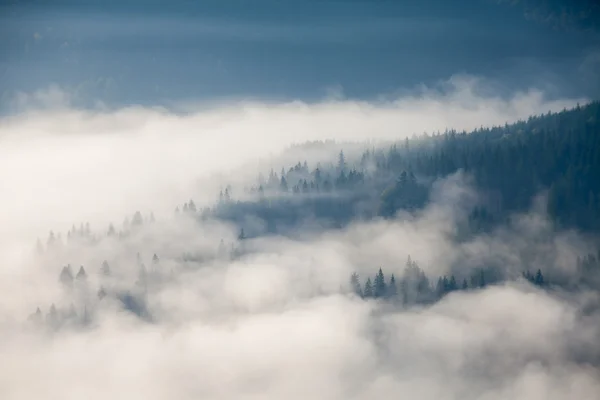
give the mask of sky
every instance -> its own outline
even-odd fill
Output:
[[[224,185],[254,185],[259,174],[307,160],[310,165],[335,160],[341,147],[361,149],[422,134],[500,125],[588,102],[600,94],[598,32],[594,27],[595,9],[586,2],[571,3],[579,16],[557,23],[551,17],[568,3],[557,1],[472,1],[456,3],[445,1],[177,1],[37,1],[10,1],[0,5],[0,399],[17,400],[40,398],[83,399],[347,399],[398,398],[482,400],[594,400],[600,391],[600,296],[594,291],[543,290],[519,279],[489,288],[452,293],[432,306],[410,308],[357,298],[349,290],[350,273],[372,277],[380,266],[400,280],[409,254],[430,277],[451,273],[465,278],[484,262],[499,263],[508,275],[518,277],[524,268],[540,268],[568,279],[576,277],[573,260],[595,249],[593,239],[578,232],[558,230],[546,215],[544,191],[504,226],[457,244],[453,235],[480,195],[468,174],[460,172],[433,181],[430,203],[414,215],[400,214],[388,220],[357,221],[342,229],[314,231],[297,237],[269,236],[246,241],[246,256],[235,259],[218,255],[219,242],[237,246],[238,227],[219,221],[199,222],[172,212],[191,198],[201,207],[213,205]],[[90,223],[93,235],[104,236],[111,222],[120,231],[136,210],[156,218],[121,239],[106,238],[93,245],[80,238],[64,243],[70,226]],[[52,303],[60,313],[72,312],[88,325],[67,324],[56,330],[38,327],[27,319],[39,306],[42,319],[49,318]],[[68,289],[59,283],[59,274],[68,263],[76,272],[83,265],[88,277]],[[41,255],[33,252],[38,237],[45,248],[49,231],[61,236],[62,246],[49,248]],[[128,292],[142,311],[137,314],[124,310],[117,298]],[[147,265],[150,282],[144,295],[139,286],[140,261]],[[289,146],[324,139],[335,141],[312,150]],[[205,261],[183,261],[182,253],[195,253]],[[108,278],[100,270],[105,259],[113,272]],[[359,152],[347,151],[348,163],[356,162]],[[101,286],[108,295],[101,302],[96,295]]]
[[[474,75],[496,83],[496,92],[506,95],[529,86],[539,87],[552,97],[572,96],[596,97],[600,92],[600,81],[597,75],[599,32],[559,27],[526,17],[527,8],[489,0],[471,0],[457,4],[434,0],[416,3],[411,1],[272,1],[176,1],[172,2],[142,1],[103,2],[91,0],[80,2],[62,0],[49,3],[42,1],[11,1],[2,3],[0,63],[3,78],[0,87],[4,109],[8,108],[16,93],[43,90],[53,83],[76,93],[82,105],[90,105],[99,101],[118,106],[134,104],[167,105],[185,100],[244,98],[318,100],[333,91],[351,98],[371,99],[412,89],[421,84],[432,85],[458,74]]]

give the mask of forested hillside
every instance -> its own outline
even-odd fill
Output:
[[[367,149],[359,160],[351,162],[340,151],[338,164],[310,166],[303,160],[279,173],[272,170],[266,179],[261,177],[252,191],[258,196],[256,201],[233,201],[228,189],[222,193],[217,206],[210,210],[203,210],[204,214],[235,221],[242,225],[250,219],[262,221],[267,232],[286,232],[309,218],[313,218],[331,226],[339,226],[358,218],[389,217],[401,209],[409,210],[421,207],[427,202],[431,182],[461,170],[472,176],[482,198],[481,203],[471,211],[471,228],[476,231],[487,229],[504,220],[511,213],[528,209],[535,194],[547,192],[548,213],[559,228],[575,228],[588,232],[600,232],[600,103],[595,103],[558,113],[532,117],[527,120],[502,127],[482,128],[470,133],[451,131],[401,142],[386,148]]]
[[[176,258],[177,271],[161,268],[157,254],[152,255],[151,269],[146,267],[139,253],[135,257],[137,267],[136,282],[131,291],[120,289],[111,294],[110,283],[112,271],[107,260],[97,267],[97,299],[101,300],[110,295],[140,317],[148,318],[144,297],[149,287],[159,287],[179,273],[215,262],[234,261],[252,253],[252,247],[244,245],[247,239],[272,234],[292,235],[313,230],[342,227],[351,222],[392,217],[399,211],[415,212],[427,205],[435,182],[460,170],[472,177],[479,196],[453,240],[458,243],[509,224],[508,217],[517,212],[526,212],[537,194],[547,192],[548,213],[557,228],[573,228],[593,235],[600,232],[600,103],[596,102],[576,109],[536,117],[504,127],[482,128],[471,133],[450,131],[444,133],[404,140],[384,148],[367,148],[357,159],[348,159],[341,150],[336,163],[323,163],[312,167],[305,161],[258,178],[257,183],[237,198],[229,185],[224,189],[213,207],[199,208],[192,199],[176,209],[175,221],[223,221],[235,224],[239,232],[238,237],[226,243],[223,239],[210,251],[188,248]],[[356,273],[349,277],[347,289],[364,298],[379,298],[406,306],[433,303],[452,291],[476,289],[521,277],[538,286],[570,289],[600,286],[600,251],[570,259],[576,278],[547,277],[540,267],[531,270],[527,262],[522,262],[520,271],[508,271],[501,260],[480,261],[474,265],[470,260],[458,258],[449,269],[457,274],[429,277],[410,256],[404,267],[372,265],[375,276],[361,277]],[[38,240],[36,253],[43,258],[45,254],[69,254],[68,247],[101,246],[104,240],[124,242],[156,221],[153,213],[145,218],[138,210],[118,228],[111,224],[106,232],[94,233],[87,223],[69,230],[64,244],[60,234],[50,233],[45,246]],[[82,265],[75,276],[70,264],[73,260],[66,260],[58,278],[68,290],[85,284],[88,274]],[[55,307],[51,307],[50,316],[54,323],[72,318],[73,310],[65,309],[59,318]],[[89,320],[91,310],[86,309],[81,318]],[[31,317],[40,320],[40,310]]]

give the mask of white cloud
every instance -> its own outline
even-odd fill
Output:
[[[338,293],[353,270],[369,276],[378,268],[401,275],[408,253],[433,277],[448,272],[457,260],[502,259],[520,267],[522,250],[547,255],[558,271],[585,242],[574,233],[555,233],[537,209],[505,230],[457,246],[450,238],[464,204],[477,196],[461,174],[437,183],[432,205],[411,219],[355,224],[340,232],[323,232],[302,240],[278,238],[261,239],[248,244],[253,253],[236,261],[218,260],[186,264],[179,258],[183,252],[194,250],[207,256],[215,253],[221,237],[229,244],[236,234],[228,226],[171,219],[173,206],[192,197],[199,203],[212,202],[224,178],[236,176],[242,181],[255,177],[258,158],[267,158],[294,142],[333,138],[339,141],[402,138],[419,132],[497,124],[572,105],[577,101],[546,102],[540,92],[530,91],[506,100],[478,95],[476,81],[451,81],[451,90],[422,92],[379,104],[341,100],[312,104],[296,102],[282,104],[240,103],[183,114],[139,107],[112,111],[86,111],[63,107],[32,111],[0,120],[0,262],[2,303],[0,307],[0,397],[8,399],[56,398],[206,399],[362,399],[385,396],[430,399],[586,399],[600,391],[595,340],[600,333],[597,314],[582,315],[581,304],[598,302],[593,292],[570,297],[542,291],[521,283],[450,295],[432,307],[408,310],[396,309]],[[64,232],[71,224],[86,220],[102,227],[136,210],[155,210],[159,221],[122,241],[106,240],[93,247],[77,246],[39,258],[30,256],[34,238],[53,228]],[[161,256],[162,284],[150,289],[147,299],[153,322],[143,322],[109,304],[96,307],[100,263],[107,258],[116,277],[105,282],[107,289],[132,287],[136,276],[135,255],[139,251],[150,270],[153,252]],[[39,304],[45,315],[51,303],[67,308],[72,300],[81,316],[86,301],[95,324],[86,330],[68,329],[55,333],[33,331],[22,322]],[[90,281],[69,295],[59,287],[58,272],[69,261],[75,270],[84,264]]]

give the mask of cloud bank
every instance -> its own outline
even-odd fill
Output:
[[[348,293],[349,274],[372,275],[380,265],[400,277],[409,253],[429,274],[453,273],[458,261],[465,262],[458,275],[482,260],[499,259],[509,271],[519,273],[524,250],[566,274],[571,256],[587,246],[586,240],[573,233],[555,233],[539,208],[516,218],[510,227],[457,245],[452,239],[465,197],[477,196],[461,174],[437,182],[430,206],[413,217],[357,223],[343,230],[322,232],[300,239],[273,237],[247,241],[243,257],[219,257],[220,240],[237,247],[235,228],[215,221],[198,222],[171,215],[175,205],[191,197],[200,204],[213,202],[220,188],[229,181],[250,181],[259,171],[258,159],[297,162],[297,154],[279,156],[290,143],[330,139],[338,141],[391,140],[448,128],[471,129],[484,125],[499,124],[573,105],[576,101],[545,102],[542,92],[530,91],[505,100],[480,94],[476,80],[453,80],[448,87],[377,103],[332,100],[314,104],[299,103],[271,104],[253,102],[207,108],[185,113],[135,107],[108,111],[77,110],[67,105],[29,111],[0,120],[0,181],[2,185],[0,240],[3,303],[0,307],[0,397],[8,399],[59,398],[206,399],[362,399],[386,396],[431,399],[591,399],[600,392],[598,294],[542,291],[520,280],[490,288],[450,294],[432,306],[407,308],[362,300]],[[64,232],[79,221],[90,221],[97,239],[86,236],[37,256],[31,252],[35,239],[53,229]],[[38,329],[25,320],[39,305],[42,319],[52,321],[51,304],[86,320],[86,326],[67,325],[57,330]],[[120,219],[135,210],[154,210],[157,218],[123,238],[105,237],[105,228],[111,220],[120,228]],[[59,273],[68,262],[76,273],[81,264],[87,272],[69,288],[59,283]],[[120,308],[116,295],[130,292],[138,310],[141,318]],[[101,272],[104,259],[110,264],[111,275]],[[307,160],[324,156],[305,154]],[[101,286],[107,297],[97,297]]]

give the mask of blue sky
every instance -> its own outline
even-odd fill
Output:
[[[18,91],[31,92],[54,84],[73,92],[83,102],[103,101],[108,104],[164,104],[184,100],[201,100],[230,97],[277,98],[311,100],[321,98],[333,88],[348,97],[368,99],[381,95],[390,95],[422,84],[433,85],[454,75],[471,75],[486,78],[500,94],[531,87],[542,88],[550,97],[574,96],[597,97],[600,92],[600,81],[595,71],[599,65],[598,34],[574,30],[557,30],[545,24],[526,19],[521,8],[494,4],[491,0],[448,1],[298,1],[284,0],[172,2],[144,1],[58,1],[5,2],[0,13],[0,66],[2,74],[0,92],[4,103]]]

